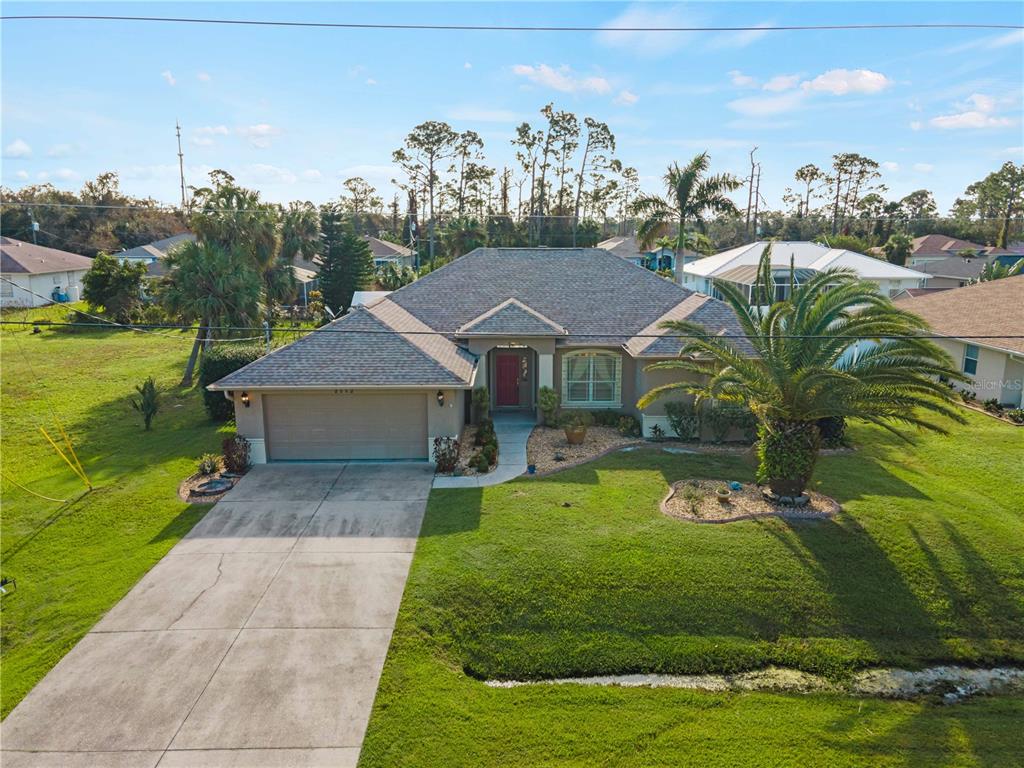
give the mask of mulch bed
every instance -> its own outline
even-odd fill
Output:
[[[719,481],[689,479],[673,483],[669,492],[660,504],[661,511],[670,517],[698,523],[723,523],[767,517],[780,517],[798,519],[828,519],[841,512],[841,506],[832,498],[813,491],[805,491],[811,500],[806,506],[786,506],[773,503],[763,497],[761,487],[751,484],[743,484],[740,490],[732,490],[728,502],[718,502],[716,490],[726,484]]]
[[[1005,411],[997,413],[987,410],[981,405],[973,401],[962,401],[960,405],[975,412],[983,414],[993,418],[1003,423],[1013,426],[1024,427],[1024,423],[1018,423],[1011,420],[1005,415]]]
[[[181,500],[190,503],[215,503],[221,500],[225,494],[232,489],[241,476],[222,473],[218,473],[211,475],[202,475],[195,473],[184,480],[179,486],[178,495]],[[222,479],[231,481],[232,486],[219,494],[198,494],[194,491],[200,484],[213,479]]]
[[[436,472],[440,476],[476,476],[490,473],[495,467],[490,468],[487,473],[481,473],[469,465],[470,460],[480,451],[480,447],[475,445],[476,425],[465,425],[459,437],[460,449],[460,456],[455,470],[450,473]],[[499,464],[500,460],[501,445],[499,441]]]
[[[635,437],[621,435],[615,427],[589,426],[583,443],[579,445],[569,445],[563,429],[540,426],[536,426],[531,434],[527,446],[527,463],[536,466],[536,475],[543,475],[562,470],[593,460],[609,453],[631,445],[642,445],[647,443]],[[562,457],[556,460],[556,455]]]

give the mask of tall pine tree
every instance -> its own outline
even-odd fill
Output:
[[[321,231],[322,245],[320,257],[319,285],[325,304],[338,314],[346,313],[351,305],[354,292],[369,287],[373,280],[374,268],[372,253],[366,240],[356,233],[351,221],[347,220],[337,203],[321,207]]]

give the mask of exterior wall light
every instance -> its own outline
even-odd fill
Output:
[[[445,404],[445,396],[443,390],[438,390],[436,397],[438,406],[443,408]]]
[[[245,408],[250,408],[250,397],[248,392],[243,391],[240,397],[241,401]]]

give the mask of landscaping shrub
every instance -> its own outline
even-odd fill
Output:
[[[474,441],[476,446],[482,446],[488,442],[493,438],[496,439],[493,421],[490,419],[482,419],[477,427]]]
[[[486,386],[482,386],[473,390],[472,397],[472,418],[474,423],[479,423],[486,418],[490,407],[489,391]]]
[[[472,465],[478,472],[485,473],[490,470],[490,464],[482,451],[475,455],[472,461]]]
[[[159,400],[159,394],[156,388],[155,381],[151,375],[140,385],[136,386],[136,391],[139,395],[139,399],[131,399],[131,404],[134,409],[143,415],[144,423],[145,430],[150,430],[152,420],[159,410],[160,405]]]
[[[222,444],[223,464],[226,471],[235,474],[243,474],[250,468],[250,446],[248,440],[238,434],[224,440]]]
[[[641,433],[641,423],[637,418],[631,415],[623,415],[618,418],[617,425],[617,430],[621,435],[631,437],[638,437]]]
[[[965,389],[959,391],[960,396],[962,400],[966,403],[972,402],[976,400],[976,395],[971,391]]]
[[[1024,409],[1017,408],[1006,411],[1005,415],[1013,422],[1017,424],[1024,424]]]
[[[617,428],[621,414],[615,411],[601,410],[597,410],[589,412],[595,425],[605,427]]]
[[[216,454],[206,453],[201,456],[199,460],[197,470],[200,475],[205,476],[214,474],[220,469],[220,458]]]
[[[204,407],[212,420],[222,422],[231,420],[234,416],[234,405],[220,392],[211,392],[205,388],[209,385],[263,356],[265,349],[262,345],[229,343],[215,345],[204,353],[199,369],[199,384],[203,394]]]
[[[1003,410],[997,398],[993,397],[984,401],[983,406],[984,410],[990,413],[999,414]]]
[[[544,425],[550,427],[556,426],[557,421],[557,414],[560,402],[558,393],[552,387],[542,386],[538,392],[538,401],[541,412]]]
[[[811,476],[815,465],[820,439],[816,424],[812,422],[779,422],[769,424],[761,424],[758,431],[759,437],[757,452],[759,461],[757,481],[769,484],[773,492],[782,495],[796,495],[803,489]]]
[[[665,403],[665,410],[670,427],[681,440],[693,440],[699,437],[700,420],[698,411],[692,402],[670,401]]]
[[[843,446],[846,426],[844,417],[826,417],[816,421],[821,438],[821,443],[823,447],[830,448],[837,448]]]
[[[591,412],[583,410],[571,410],[563,413],[560,420],[560,427],[567,428],[590,427],[594,422],[594,417]]]
[[[65,322],[74,325],[64,325],[56,327],[59,331],[67,333],[74,333],[93,330],[93,328],[85,327],[80,326],[92,326],[96,327],[110,325],[102,320],[84,313],[78,310],[73,310],[65,317]]]
[[[453,437],[444,436],[442,437],[435,437],[433,441],[433,455],[437,471],[447,473],[453,472],[458,463],[460,452],[460,445],[459,440]]]
[[[485,445],[482,450],[481,453],[487,461],[488,466],[494,465],[497,460],[497,444],[492,442]]]
[[[744,430],[744,440],[752,441],[753,431],[757,425],[756,419],[751,411],[745,406],[728,403],[719,403],[706,410],[703,420],[711,427],[713,442],[722,443],[733,428]]]
[[[660,425],[654,424],[650,430],[651,434],[651,439],[655,442],[659,442],[663,440],[665,436],[665,432]]]

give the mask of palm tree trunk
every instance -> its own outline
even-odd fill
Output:
[[[758,480],[767,484],[775,496],[796,497],[803,493],[812,476],[820,445],[820,435],[816,421],[787,420],[777,419],[760,424],[759,432],[758,455],[759,461]]]
[[[193,346],[188,359],[180,386],[189,388],[192,384],[193,375],[196,363],[206,330],[208,324],[204,319],[200,319],[200,327],[196,335]]]

